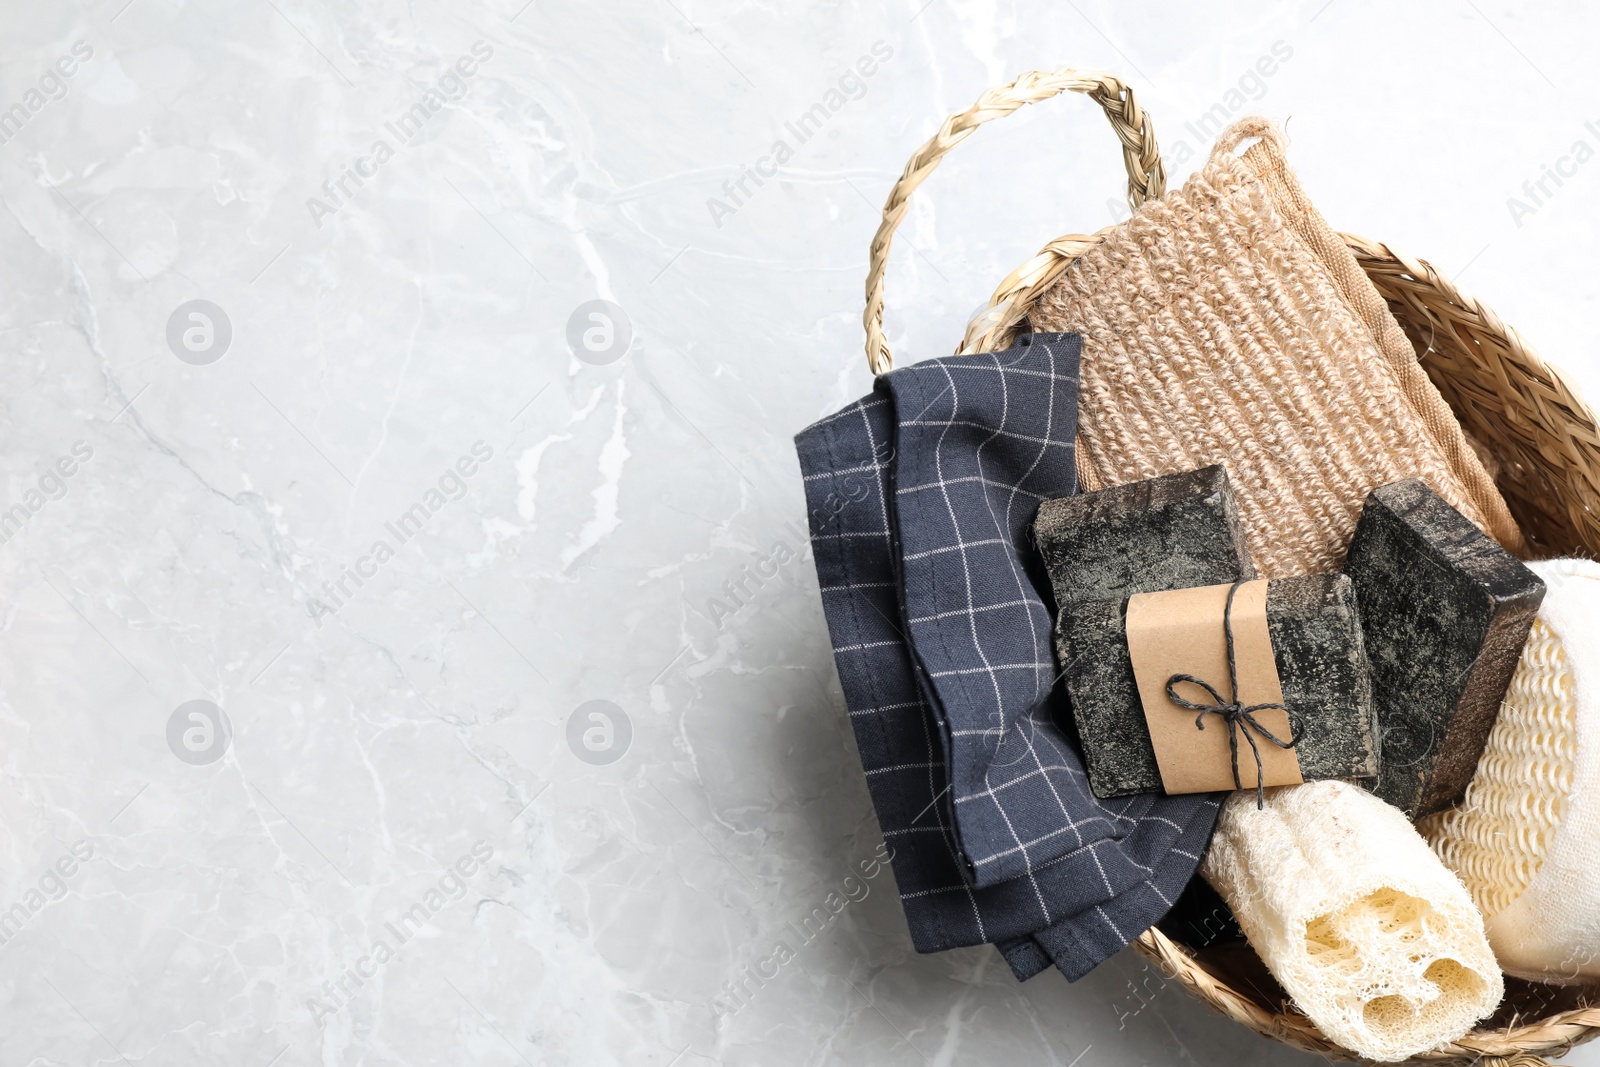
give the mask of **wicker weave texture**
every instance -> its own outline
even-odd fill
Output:
[[[1502,470],[1496,480],[1538,557],[1600,555],[1600,433],[1595,416],[1570,383],[1489,308],[1465,293],[1425,260],[1415,259],[1356,234],[1341,235],[1412,341],[1424,367],[1469,436],[1494,456]]]
[[[1569,383],[1487,307],[1463,292],[1432,265],[1357,234],[1339,234],[1412,344],[1424,369],[1471,439],[1492,456],[1497,486],[1535,554],[1600,556],[1600,423]],[[893,361],[883,328],[884,274],[894,231],[908,209],[909,197],[950,149],[983,123],[1066,90],[1085,92],[1104,108],[1123,149],[1131,205],[1162,197],[1166,187],[1149,115],[1139,108],[1132,89],[1108,73],[1065,70],[1027,73],[1011,84],[987,90],[975,105],[955,114],[916,152],[889,194],[882,223],[872,242],[865,315],[868,362],[875,374],[888,371]],[[1281,1003],[1264,1004],[1249,984],[1214,963],[1200,960],[1152,927],[1135,942],[1139,951],[1209,1007],[1259,1034],[1334,1060],[1359,1061],[1358,1057],[1328,1040],[1304,1017]],[[1585,995],[1576,1005],[1551,997],[1561,1010],[1520,1011],[1413,1062],[1478,1067],[1545,1067],[1546,1058],[1600,1035],[1600,1001]],[[1077,260],[1118,228],[1109,227],[1092,234],[1070,234],[1054,240],[1000,282],[986,311],[972,321],[956,351],[963,354],[1004,349],[1028,322],[1035,304]]]

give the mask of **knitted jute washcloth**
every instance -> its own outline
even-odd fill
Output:
[[[1226,801],[1201,871],[1232,908],[1251,945],[1296,1004],[1329,1039],[1374,1061],[1396,1062],[1464,1036],[1475,1022],[1493,1012],[1503,994],[1503,979],[1484,933],[1482,917],[1458,879],[1440,863],[1402,813],[1359,787],[1339,780],[1270,789],[1264,810],[1258,810],[1254,793],[1236,792]]]
[[[1586,560],[1556,560],[1528,565],[1547,583],[1547,593],[1471,785],[1459,807],[1421,821],[1417,826],[1446,865],[1459,875],[1483,912],[1490,942],[1507,973],[1555,984],[1581,983],[1600,977],[1600,564]]]
[[[1229,465],[1253,558],[1265,579],[1339,568],[1368,492],[1383,484],[1417,476],[1508,550],[1521,554],[1527,547],[1495,486],[1388,308],[1347,247],[1313,208],[1284,160],[1282,132],[1259,118],[1244,120],[1221,135],[1209,160],[1183,187],[1147,204],[1070,265],[1029,314],[1033,330],[1079,332],[1083,338],[1077,463],[1084,491],[1222,463]],[[1240,157],[1233,150],[1251,135],[1262,138]]]

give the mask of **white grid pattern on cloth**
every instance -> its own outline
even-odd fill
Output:
[[[992,865],[1021,855],[1018,877],[976,885],[952,824],[958,806],[951,796],[951,738],[935,707],[924,698],[936,685],[920,668],[907,637],[895,566],[901,560],[889,479],[899,446],[891,401],[881,392],[819,422],[797,437],[811,519],[814,554],[841,681],[880,827],[893,850],[892,863],[913,940],[921,952],[995,940],[1020,978],[1053,961],[1074,979],[1125,944],[1122,930],[1141,931],[1162,914],[1192,873],[1215,816],[1215,804],[1200,798],[1132,797],[1074,812],[1076,797],[1058,796],[1047,826],[1028,804],[1015,806],[1020,821],[990,853]],[[1043,701],[1036,701],[1019,720],[1029,722],[1017,760],[1032,778],[1082,772],[1081,761],[1064,738],[1046,755],[1032,744],[1033,735],[1054,727]],[[995,762],[996,791],[984,793],[990,808],[1003,816],[1010,806],[1002,797],[1030,781]],[[1005,474],[962,483],[1007,491],[1010,501],[1039,498]],[[945,395],[956,397],[955,378],[940,368],[943,380],[916,409],[924,414]],[[1061,376],[1015,362],[1008,368],[1029,379],[1059,382]],[[1008,566],[1014,583],[1027,576]],[[1066,849],[1051,845],[1067,837]]]
[[[978,885],[1016,878],[1085,842],[1084,831],[1099,823],[1102,835],[1119,834],[1119,806],[1095,803],[1078,760],[1062,756],[1067,742],[1052,720],[1034,714],[1056,688],[1050,610],[1025,573],[1019,550],[1039,499],[1075,492],[1076,350],[1065,344],[1045,343],[979,356],[896,372],[879,389],[893,394],[897,408],[920,411],[918,418],[897,423],[893,451],[894,525],[900,535],[904,606],[911,643],[931,684],[929,694],[945,725],[953,782],[957,836]],[[959,560],[960,573],[944,573],[941,554]]]

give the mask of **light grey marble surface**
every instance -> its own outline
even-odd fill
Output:
[[[1073,986],[1053,972],[1019,986],[989,948],[916,956],[886,874],[733,1017],[713,1025],[712,998],[880,846],[830,658],[810,560],[787,561],[728,619],[707,604],[778,545],[795,550],[803,509],[791,434],[868,389],[859,318],[867,245],[893,176],[944,115],[1022,70],[1070,65],[1114,69],[1138,86],[1179,180],[1204,146],[1190,125],[1214,108],[1291,120],[1292,158],[1331,223],[1432,259],[1600,397],[1592,322],[1600,165],[1585,164],[1524,212],[1507,203],[1580,141],[1600,146],[1600,95],[1590,73],[1600,16],[1582,5],[1311,3],[1193,5],[910,3],[308,3],[298,0],[6,2],[0,45],[0,150],[0,508],[23,507],[0,550],[0,909],[22,909],[0,951],[0,1064],[151,1064],[1254,1064],[1308,1062],[1213,1016],[1125,953]],[[1119,213],[1120,156],[1102,117],[1077,97],[1030,109],[977,135],[917,194],[889,274],[889,337],[905,361],[946,353],[993,284],[1052,236],[1104,226]],[[775,177],[728,191],[782,139],[790,149]],[[785,127],[819,102],[838,107],[803,145]],[[1289,53],[1267,78],[1250,74],[1275,45]],[[583,307],[598,299],[620,307],[608,326]],[[871,77],[845,77],[877,49]]]

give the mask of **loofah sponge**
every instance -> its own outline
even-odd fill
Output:
[[[1548,591],[1471,784],[1459,806],[1417,824],[1445,865],[1457,873],[1483,912],[1489,940],[1505,970],[1516,976],[1563,985],[1600,978],[1600,564],[1586,560],[1556,560],[1528,565],[1547,583]]]
[[[1481,916],[1459,880],[1441,864],[1402,813],[1359,787],[1338,780],[1270,790],[1264,810],[1257,810],[1254,793],[1237,792],[1224,804],[1211,847],[1200,870],[1231,906],[1250,943],[1297,1005],[1331,1040],[1377,1062],[1397,1062],[1466,1035],[1474,1023],[1492,1012],[1503,995],[1503,978],[1484,934]]]

